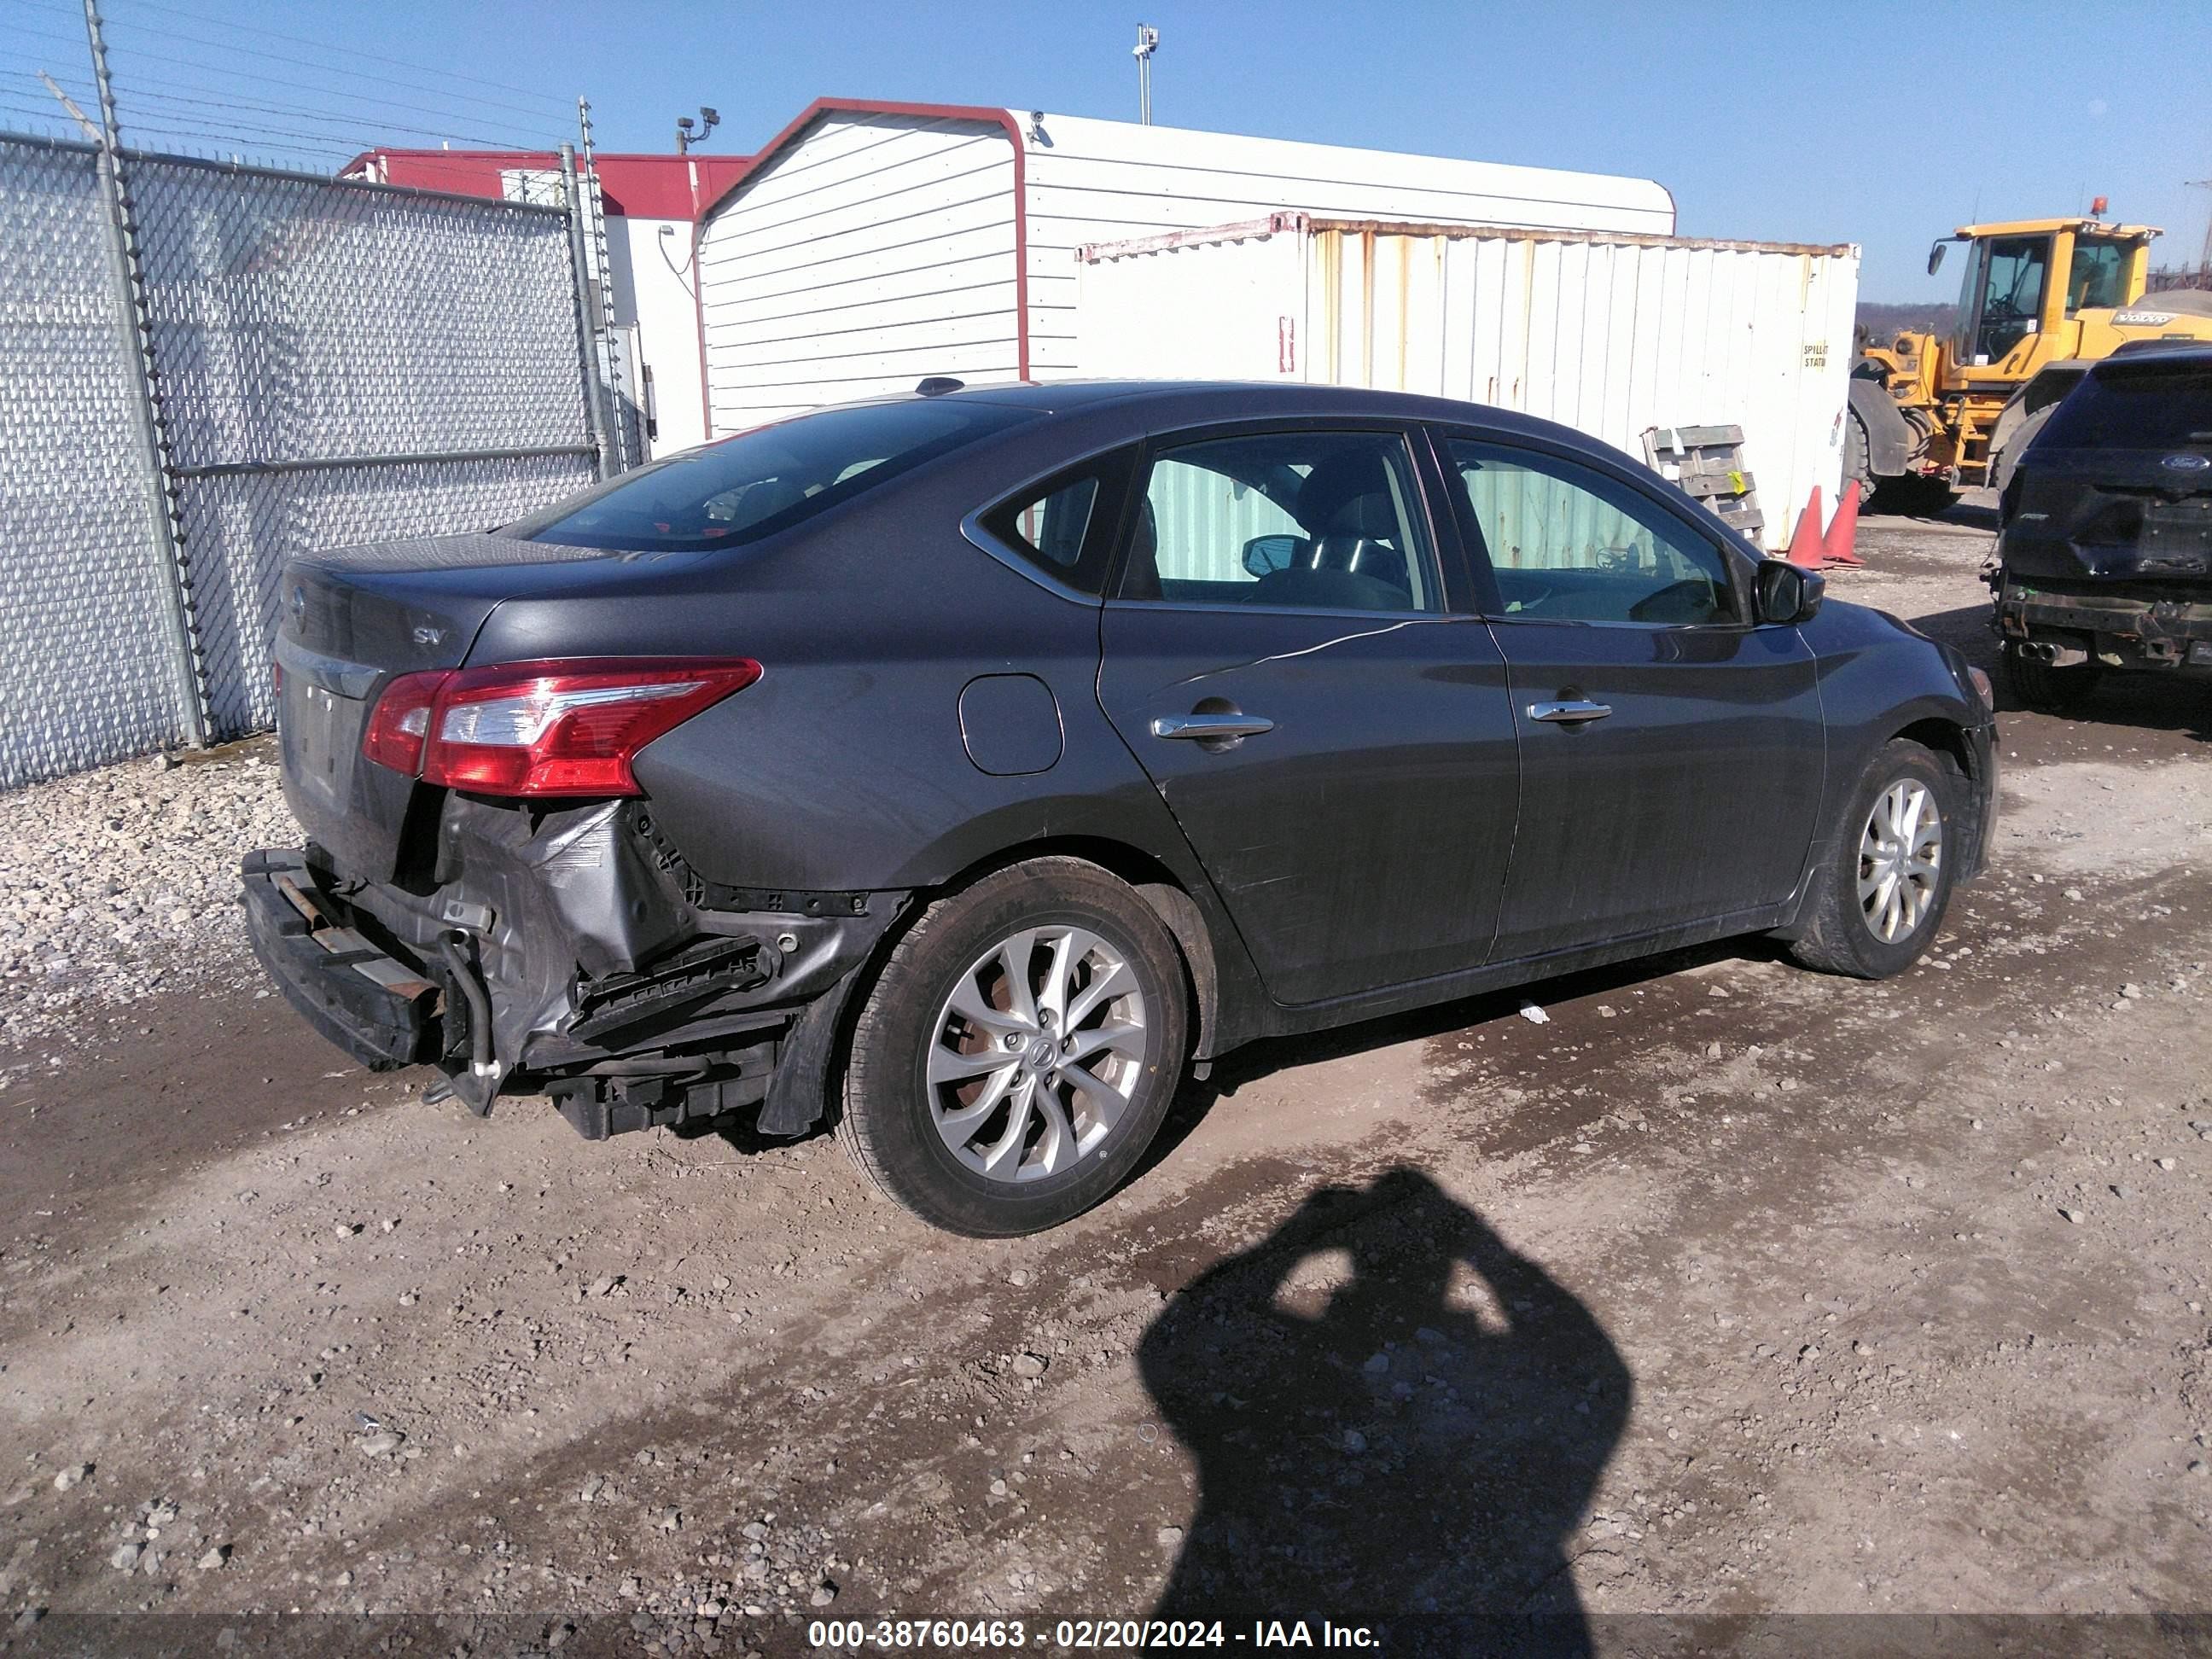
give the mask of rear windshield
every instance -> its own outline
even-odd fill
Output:
[[[961,400],[854,405],[820,411],[745,433],[651,465],[509,527],[509,533],[531,539],[609,550],[676,552],[739,544],[781,532],[927,460],[1034,416],[1024,408]]]
[[[2110,368],[2087,375],[2051,416],[2039,442],[2046,447],[2092,449],[2174,448],[2212,444],[2212,368],[2143,366]]]

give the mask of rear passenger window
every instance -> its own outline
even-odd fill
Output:
[[[1103,586],[1115,525],[1134,458],[1133,449],[1124,449],[1096,459],[1029,488],[981,514],[977,521],[994,550],[1060,584],[1095,596]]]
[[[1735,613],[1726,556],[1720,549],[1628,486],[1593,471],[1540,454],[1462,439],[1446,440],[1451,472],[1462,482],[1498,590],[1501,612],[1507,619],[1561,620],[1680,626],[1732,621]]]
[[[1175,447],[1155,459],[1136,510],[1120,594],[1126,599],[1194,605],[1236,604],[1283,609],[1370,611],[1431,611],[1441,608],[1407,446],[1396,432],[1297,432],[1239,435]]]
[[[1016,506],[1007,516],[1003,535],[1038,562],[1064,571],[1073,568],[1080,558],[1085,534],[1099,491],[1097,477],[1085,476]]]

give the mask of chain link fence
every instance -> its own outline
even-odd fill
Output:
[[[157,517],[140,429],[131,342],[94,154],[90,148],[0,142],[0,786],[156,749],[186,730],[165,592]]]
[[[94,148],[0,136],[0,787],[180,742],[198,725],[219,738],[266,726],[274,716],[268,669],[282,564],[295,556],[376,539],[487,528],[582,487],[599,476],[573,234],[563,208],[457,197],[183,158],[123,152],[131,238],[111,216]],[[137,415],[138,340],[123,271],[135,265],[159,442]],[[185,602],[179,623],[160,501],[174,503],[175,559]]]

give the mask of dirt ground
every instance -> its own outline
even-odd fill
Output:
[[[1257,1646],[1255,1618],[1374,1625],[1397,1650],[1467,1650],[1454,1619],[1494,1614],[1602,1651],[1644,1651],[1683,1627],[1707,1645],[1804,1650],[1810,1629],[1734,1615],[2212,1613],[2212,687],[2200,679],[2107,690],[2080,719],[2002,713],[2002,811],[1992,872],[1959,896],[1936,956],[1880,987],[1808,975],[1754,941],[1541,985],[1542,1025],[1510,994],[1238,1054],[1186,1096],[1157,1158],[1114,1202],[1048,1237],[984,1244],[932,1234],[875,1196],[831,1140],[768,1148],[653,1133],[587,1145],[536,1102],[479,1121],[352,1067],[244,973],[172,961],[163,988],[0,1057],[0,1639],[31,1650],[238,1644],[256,1612],[369,1615],[307,1626],[334,1649],[598,1650],[798,1652],[812,1619],[1021,1618],[1034,1646],[1060,1620],[1146,1614],[1230,1620],[1227,1646]],[[1944,524],[1872,519],[1832,594],[1895,611],[1994,668],[1978,572],[1991,538],[1971,510]],[[2183,1641],[2191,1626],[2118,1624],[2098,1640]],[[125,1626],[85,1614],[209,1614]]]

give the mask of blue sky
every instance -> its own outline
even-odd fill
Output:
[[[1172,125],[1654,177],[1674,192],[1683,234],[1862,243],[1865,298],[1906,300],[1948,295],[1954,269],[1931,281],[1922,270],[1929,241],[1963,221],[2079,211],[2101,192],[2118,217],[2166,226],[2165,259],[2193,258],[2203,238],[2212,194],[2183,181],[2212,178],[2212,0],[1814,5],[1600,3],[1203,4],[1141,0],[1111,8],[955,0],[939,5],[708,3],[703,0],[590,8],[386,0],[106,0],[126,125],[149,137],[163,124],[201,149],[228,149],[249,130],[298,147],[269,158],[300,164],[370,143],[562,137],[566,100],[587,94],[608,149],[670,149],[675,116],[708,103],[723,113],[717,149],[753,149],[818,94],[988,104],[1133,119],[1137,80],[1129,50],[1139,19],[1161,27],[1154,115]],[[82,12],[68,0],[6,0],[25,27],[0,33],[0,119],[50,103],[29,74],[43,67],[82,88]]]

